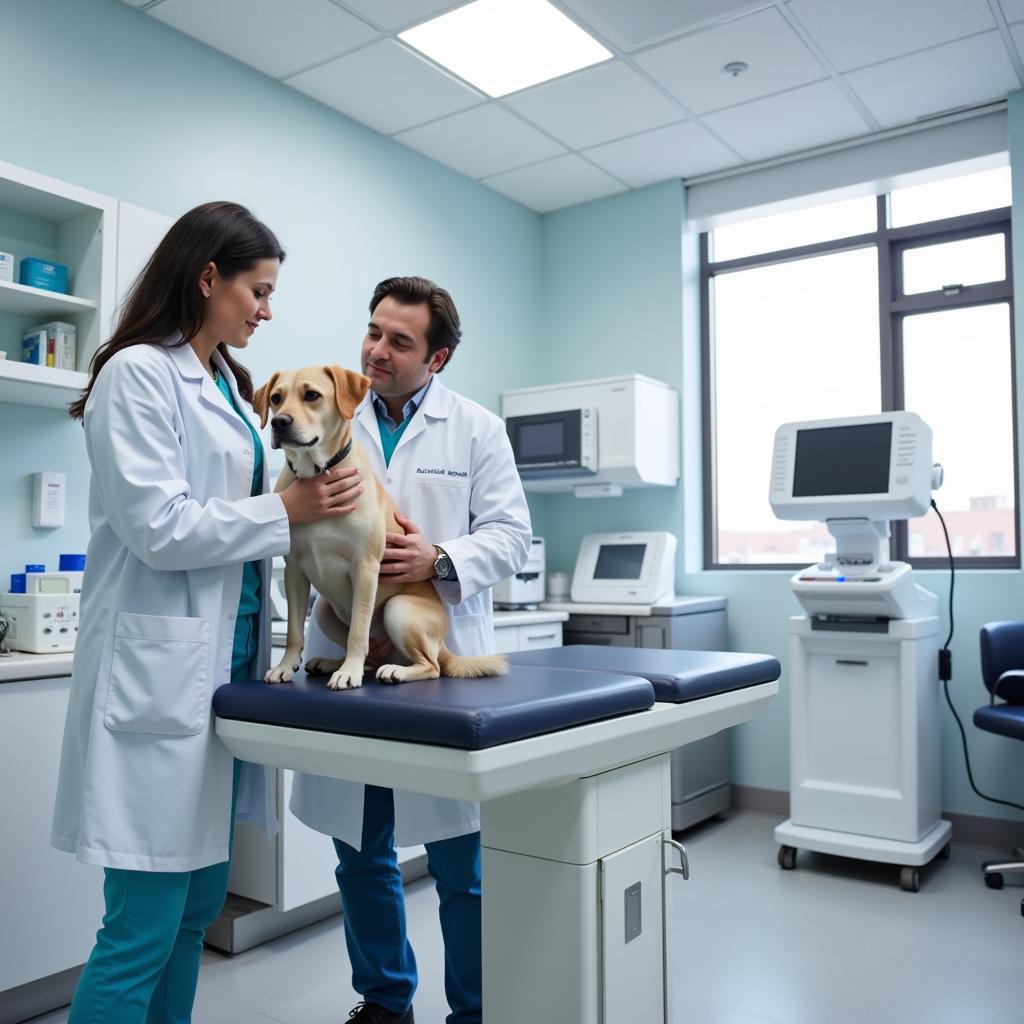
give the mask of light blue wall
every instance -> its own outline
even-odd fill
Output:
[[[585,502],[563,495],[544,497],[545,531],[553,569],[571,569],[580,538],[588,532],[623,529],[664,529],[677,531],[683,541],[676,570],[681,593],[727,596],[732,649],[767,652],[788,663],[787,617],[801,612],[790,591],[787,572],[702,571],[699,296],[696,239],[684,234],[685,198],[678,183],[668,183],[548,215],[544,220],[544,329],[547,356],[535,382],[606,376],[636,371],[664,380],[681,392],[683,427],[683,476],[678,489],[628,492],[621,498]],[[1021,745],[976,731],[969,721],[972,710],[987,698],[979,677],[978,627],[992,619],[1024,617],[1024,581],[1020,572],[972,572],[957,574],[953,696],[966,725],[976,778],[984,791],[1018,801],[1024,800],[1024,750]],[[789,789],[789,708],[785,674],[779,698],[762,717],[734,730],[733,782],[778,790]],[[950,811],[998,817],[1015,813],[979,800],[967,787],[959,735],[944,704],[942,714],[943,807]],[[1011,100],[1011,151],[1016,168],[1024,167],[1024,102],[1018,93]],[[943,572],[920,573],[921,582],[947,600],[948,577]],[[1024,243],[1019,232],[1015,239],[1016,276],[1024,295]],[[1015,209],[1024,201],[1024,172],[1014,174]]]
[[[0,159],[173,217],[204,200],[228,198],[244,202],[277,232],[288,252],[274,304],[275,322],[262,328],[245,359],[258,383],[276,367],[323,360],[356,366],[373,285],[392,274],[425,274],[446,286],[456,299],[464,325],[464,340],[442,380],[497,412],[500,390],[532,381],[529,352],[540,343],[541,217],[114,0],[5,0],[0,25],[0,64],[9,83],[39,83],[37,101],[0,103]],[[54,564],[58,551],[84,551],[88,535],[84,514],[88,478],[80,429],[53,411],[14,406],[0,409],[0,437],[6,440],[0,475],[0,581],[27,559]],[[39,469],[61,469],[69,475],[69,525],[56,532],[33,530],[29,524],[29,473]]]

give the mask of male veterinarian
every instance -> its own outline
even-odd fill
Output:
[[[377,286],[370,304],[371,317],[360,355],[362,368],[372,387],[355,412],[352,438],[365,452],[396,506],[405,535],[389,535],[380,575],[398,581],[433,580],[448,612],[447,646],[455,654],[478,655],[493,652],[491,586],[524,566],[532,539],[529,512],[502,419],[449,389],[435,377],[451,359],[461,335],[459,316],[448,292],[422,277],[390,278]],[[482,1017],[479,805],[296,773],[290,807],[308,826],[334,837],[345,934],[353,972],[352,986],[365,1000],[351,1012],[350,1024],[412,1024],[417,974],[414,954],[407,937],[402,882],[395,847],[426,844],[429,870],[436,883],[445,952],[445,991],[451,1010],[447,1024],[480,1024]],[[305,656],[336,657],[341,653],[320,631],[312,615]]]

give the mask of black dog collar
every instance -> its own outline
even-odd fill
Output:
[[[351,451],[354,443],[350,440],[346,446],[337,453],[322,467],[315,467],[316,475],[320,475],[337,465],[345,459]],[[287,464],[293,473],[297,474],[295,469],[290,460],[286,460]]]

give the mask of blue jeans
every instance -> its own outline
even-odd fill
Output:
[[[398,1014],[411,1007],[418,979],[414,954],[407,937],[402,879],[394,846],[394,812],[392,790],[368,785],[365,789],[361,847],[359,851],[334,838],[339,861],[336,876],[341,896],[344,930],[353,973],[353,986],[364,998]],[[482,1024],[481,905],[480,833],[475,833],[427,844],[428,870],[434,879],[440,901],[439,914],[445,949],[445,992],[452,1011],[446,1024]]]

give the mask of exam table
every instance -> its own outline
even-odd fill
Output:
[[[484,1019],[488,1024],[510,1024],[526,1020],[581,1024],[667,1024],[671,1014],[670,902],[666,885],[688,871],[685,852],[670,834],[670,752],[675,748],[755,717],[776,694],[780,667],[775,658],[757,655],[576,646],[512,654],[507,676],[478,680],[443,679],[387,685],[369,681],[356,690],[328,691],[324,678],[298,674],[290,684],[234,683],[219,687],[214,697],[217,735],[237,757],[253,762],[480,803],[483,856],[483,963]]]

